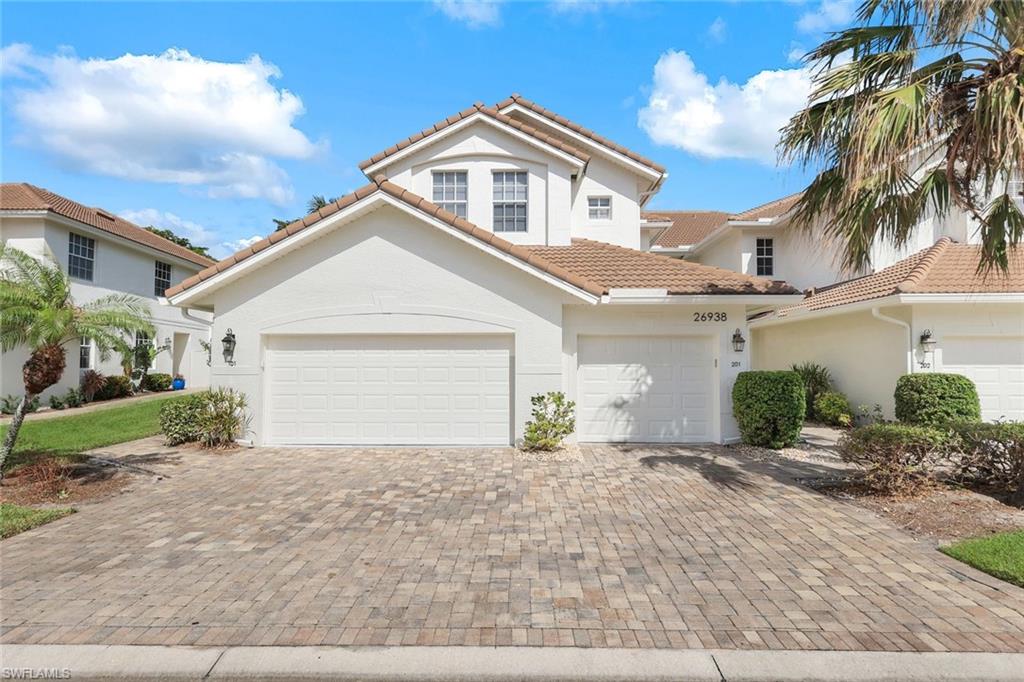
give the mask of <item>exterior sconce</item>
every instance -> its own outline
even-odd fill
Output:
[[[932,364],[931,359],[934,358],[934,353],[937,343],[930,329],[925,329],[922,333],[919,340],[920,345],[923,352],[923,356],[920,365],[923,368],[929,368]]]
[[[232,330],[229,327],[222,341],[224,362],[228,365],[233,366],[236,364],[233,358],[236,345],[236,338]]]
[[[735,352],[742,353],[745,347],[746,339],[743,337],[739,328],[737,328],[732,336],[732,346]]]

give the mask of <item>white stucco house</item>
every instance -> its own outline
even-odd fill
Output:
[[[251,399],[253,441],[273,445],[426,444],[510,444],[522,435],[533,394],[562,390],[577,403],[577,437],[582,441],[720,442],[737,438],[729,394],[736,375],[750,366],[748,315],[801,302],[802,294],[786,283],[646,252],[659,228],[645,225],[640,212],[667,176],[660,166],[519,96],[493,106],[474,105],[371,157],[360,166],[371,183],[167,290],[167,302],[191,315],[214,315],[212,384],[238,388]],[[234,339],[234,354],[221,353],[224,338]]]
[[[209,368],[200,342],[209,339],[210,314],[191,315],[186,311],[159,304],[165,290],[211,265],[213,261],[154,234],[103,209],[90,207],[28,183],[3,183],[0,187],[0,241],[39,257],[52,259],[70,276],[72,297],[80,304],[114,293],[132,294],[148,301],[156,330],[156,337],[147,341],[168,349],[158,354],[152,371],[183,375],[190,386],[206,386],[209,382]],[[61,381],[42,396],[65,393],[69,387],[78,387],[81,372],[92,369],[107,375],[120,375],[122,371],[118,356],[102,360],[89,338],[68,344],[66,370]],[[27,358],[27,350],[17,349],[4,353],[0,361],[0,395],[17,395],[24,392],[21,367]]]

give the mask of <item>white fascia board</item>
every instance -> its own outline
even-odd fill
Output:
[[[930,293],[916,294],[900,294],[898,298],[900,303],[911,304],[964,303],[976,304],[981,303],[1024,303],[1024,292],[1010,292],[1006,293],[952,293],[946,294]]]
[[[665,229],[672,226],[672,221],[654,221],[641,219],[640,225],[641,229]]]
[[[660,292],[666,290],[620,289],[611,289],[609,294],[602,297],[601,302],[608,305],[637,304],[674,305],[771,305],[776,306],[797,304],[804,299],[803,294],[753,294],[749,295],[741,294],[707,294],[697,295],[653,294],[646,297],[640,294],[623,296],[621,292]],[[617,296],[613,293],[617,291],[620,292]]]
[[[83,233],[111,241],[136,251],[167,261],[195,272],[201,271],[207,267],[194,262],[127,238],[59,214],[49,210],[21,210],[15,211],[5,210],[0,213],[0,217],[23,218],[42,218]]]
[[[387,204],[444,231],[468,244],[499,258],[507,263],[589,303],[596,303],[600,298],[575,287],[558,278],[497,249],[433,217],[429,216],[401,201],[381,191],[377,191],[361,200],[321,220],[194,286],[168,298],[172,305],[183,306],[243,276],[252,270],[316,239],[338,226],[355,219],[377,208],[382,204]]]
[[[750,327],[755,328],[816,319],[855,312],[902,304],[899,296],[891,295],[885,297],[817,310],[791,312],[785,315],[750,321]],[[802,294],[797,302],[804,300]]]
[[[684,255],[690,253],[694,247],[690,246],[666,247],[660,246],[652,246],[649,251],[650,253],[666,255]]]
[[[768,227],[773,227],[779,224],[783,216],[778,216],[773,218],[765,220],[742,221],[738,220],[729,220],[728,225],[739,228],[748,229],[752,229]]]
[[[529,109],[523,107],[516,102],[500,110],[504,114],[513,111],[521,113],[537,122],[555,129],[574,141],[591,148],[655,182],[660,182],[661,178],[667,175],[636,161],[625,155],[597,142]]]
[[[584,161],[540,140],[533,136],[522,132],[495,119],[485,114],[478,112],[466,118],[461,120],[417,141],[369,166],[362,171],[366,176],[372,178],[377,172],[414,153],[424,147],[440,141],[457,132],[476,123],[482,122],[516,138],[529,145],[542,150],[564,161],[576,169],[582,169],[586,165]]]

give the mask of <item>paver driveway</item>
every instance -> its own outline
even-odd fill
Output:
[[[257,449],[228,454],[161,451],[151,439],[132,446],[142,453],[152,451],[170,477],[160,481],[140,480],[129,494],[81,509],[81,513],[0,543],[2,641],[9,643],[285,644],[507,644],[637,647],[1024,651],[1024,591],[985,577],[919,544],[868,512],[828,499],[794,484],[779,466],[715,455],[722,449],[584,447],[580,462],[526,462],[509,449]]]

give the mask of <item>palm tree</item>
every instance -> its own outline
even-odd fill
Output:
[[[306,206],[307,210],[307,214],[312,213],[324,207],[333,202],[337,201],[338,197],[327,198],[323,195],[313,195],[307,202]],[[282,230],[297,219],[287,220],[278,219],[274,218],[275,230]]]
[[[65,368],[65,343],[84,337],[92,339],[101,358],[107,358],[111,350],[125,348],[124,335],[134,336],[137,331],[155,335],[148,306],[141,298],[122,294],[112,294],[82,305],[76,305],[71,295],[69,278],[54,262],[37,259],[24,252],[5,244],[0,244],[0,343],[0,347],[5,352],[20,346],[30,348],[30,356],[23,366],[24,394],[16,410],[0,451],[0,480],[2,480],[3,463],[12,453],[29,404],[35,397],[60,380]]]
[[[834,34],[804,58],[814,66],[814,86],[807,107],[795,115],[781,133],[780,157],[818,172],[795,208],[794,223],[806,229],[824,223],[824,233],[845,247],[845,266],[855,270],[869,263],[871,245],[877,241],[903,246],[908,242],[915,224],[931,213],[944,216],[954,204],[978,221],[982,247],[980,269],[1007,268],[1007,249],[1024,239],[1019,184],[1024,166],[1024,4],[1016,0],[865,0],[858,11],[857,25]]]

